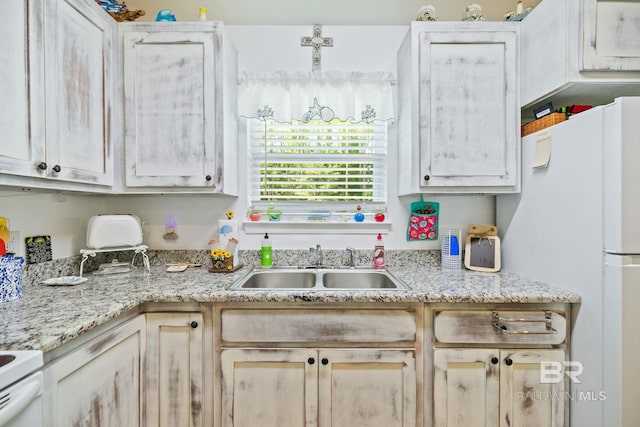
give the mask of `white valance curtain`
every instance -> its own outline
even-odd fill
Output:
[[[269,74],[258,74],[244,73],[239,77],[238,110],[239,115],[248,118],[265,117],[265,110],[269,113],[266,117],[281,122],[289,122],[293,119],[299,120],[321,118],[325,120],[335,117],[344,121],[368,121],[377,120],[386,121],[395,119],[393,86],[395,82],[392,73],[378,72],[296,72],[281,71]]]

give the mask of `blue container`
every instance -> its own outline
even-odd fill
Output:
[[[22,298],[22,266],[24,262],[24,258],[11,255],[0,256],[0,302],[6,302],[17,299]]]
[[[172,22],[176,21],[175,15],[168,9],[161,9],[157,14],[156,18],[156,22],[161,22],[165,21]]]

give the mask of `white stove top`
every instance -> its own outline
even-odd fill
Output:
[[[4,389],[15,382],[37,370],[43,366],[43,356],[41,351],[37,350],[20,350],[16,351],[0,351],[0,390]]]

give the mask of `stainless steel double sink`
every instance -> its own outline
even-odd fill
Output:
[[[255,268],[246,275],[233,284],[231,289],[250,290],[380,290],[396,290],[407,289],[407,286],[385,269],[359,268],[318,268],[310,269],[288,268],[279,268],[265,269]]]

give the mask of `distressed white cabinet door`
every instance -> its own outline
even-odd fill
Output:
[[[565,426],[565,404],[568,398],[565,394],[565,385],[564,368],[559,376],[546,374],[541,376],[541,362],[550,362],[562,368],[565,357],[564,350],[542,350],[501,350],[500,373],[500,427],[525,427],[534,426],[557,427]]]
[[[222,384],[222,427],[313,427],[317,427],[318,395],[318,368],[317,351],[313,349],[222,349],[221,354]]]
[[[43,172],[36,166],[45,159],[44,146],[44,73],[42,38],[43,0],[30,0],[22,2],[6,2],[3,6],[3,13],[11,19],[5,19],[0,29],[0,90],[3,101],[0,105],[0,173],[24,176],[41,176]]]
[[[489,22],[481,24],[464,22],[412,22],[409,31],[398,51],[398,130],[399,194],[430,193],[507,193],[520,191],[520,115],[518,58],[519,26],[511,22]]]
[[[58,180],[111,186],[113,182],[113,167],[111,134],[113,125],[114,66],[116,22],[93,1],[69,0],[52,0],[45,2],[45,26],[46,114],[46,176]]]
[[[373,426],[396,427],[412,427],[416,425],[416,386],[415,355],[413,351],[378,349],[355,349],[351,350],[319,350],[319,414],[319,427],[357,427]]]
[[[215,187],[220,178],[216,174],[216,64],[220,41],[216,31],[173,31],[166,29],[157,32],[128,31],[123,33],[124,65],[126,184],[131,187]]]
[[[613,1],[593,0],[583,0],[583,55],[582,70],[617,71],[640,71],[640,2],[632,0]]]
[[[204,403],[202,398],[203,388],[203,316],[199,313],[149,313],[145,315],[147,320],[146,387],[146,427],[170,427],[177,426],[202,427],[204,423],[202,410]]]
[[[640,2],[636,0],[581,0],[559,1],[546,0],[539,3],[521,23],[521,51],[520,58],[522,115],[528,121],[534,118],[533,109],[549,101],[556,107],[575,104],[588,105],[603,105],[611,103],[618,97],[640,95]]]
[[[499,407],[499,350],[481,349],[435,349],[434,354],[434,366],[433,409],[434,427],[498,427]]]
[[[565,425],[564,407],[567,398],[564,394],[564,380],[562,376],[555,381],[555,375],[546,375],[548,382],[542,380],[541,371],[541,362],[551,362],[561,366],[565,355],[564,350],[509,350],[466,348],[468,349],[435,349],[434,354],[434,427],[486,427],[490,426],[513,427],[528,427],[532,426],[561,427]]]
[[[93,339],[67,355],[45,367],[44,373],[45,377],[45,425],[49,427],[70,426],[99,427],[132,427],[141,425],[141,373],[143,369],[142,357],[144,353],[145,337],[145,315],[141,315]]]
[[[420,186],[427,191],[435,187],[515,187],[518,183],[518,144],[519,116],[516,44],[516,32],[479,30],[472,32],[440,31],[419,31],[419,52],[420,170]]]

